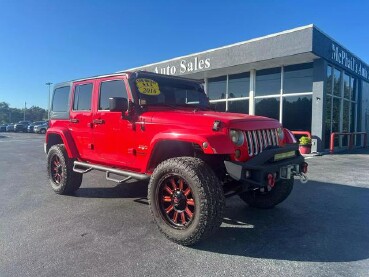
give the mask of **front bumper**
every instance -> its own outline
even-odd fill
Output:
[[[237,181],[245,182],[256,187],[264,187],[267,183],[267,178],[268,174],[272,174],[275,176],[275,180],[291,178],[291,172],[300,173],[300,166],[304,163],[304,159],[301,155],[298,149],[298,144],[290,144],[283,147],[277,148],[266,149],[262,152],[247,162],[242,162],[224,161],[227,172],[231,178]],[[276,154],[285,153],[295,151],[295,156],[278,161],[273,161]]]

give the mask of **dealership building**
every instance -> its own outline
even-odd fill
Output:
[[[369,66],[362,60],[340,44],[313,25],[309,25],[234,44],[135,68],[128,70],[143,70],[172,75],[176,75],[203,80],[205,89],[213,108],[218,111],[233,112],[265,116],[277,119],[287,128],[291,130],[309,131],[317,141],[317,151],[329,148],[329,139],[331,132],[369,132]],[[347,139],[342,138],[335,141],[335,147],[347,147]],[[359,136],[355,140],[356,145],[361,145],[362,141]]]

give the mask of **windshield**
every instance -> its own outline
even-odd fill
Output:
[[[209,108],[209,102],[207,97],[203,90],[201,85],[196,83],[185,80],[167,78],[163,77],[156,77],[151,76],[143,78],[138,78],[133,81],[133,85],[138,97],[140,105],[154,105],[177,106],[185,106],[203,108]]]

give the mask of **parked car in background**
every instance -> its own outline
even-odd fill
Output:
[[[6,127],[6,131],[9,132],[14,132],[14,123],[9,123]]]
[[[20,121],[14,125],[14,131],[17,132],[27,132],[27,128],[30,124],[32,122],[28,121]]]
[[[34,131],[34,126],[39,125],[45,124],[47,122],[45,121],[37,121],[32,123],[27,127],[27,131],[30,133],[33,133]]]
[[[45,134],[47,129],[49,128],[49,126],[48,122],[44,122],[43,124],[39,125],[35,125],[34,128],[34,132],[36,133]]]
[[[0,132],[6,132],[6,130],[7,124],[1,124],[0,127]]]

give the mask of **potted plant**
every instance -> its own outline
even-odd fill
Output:
[[[310,138],[306,136],[302,136],[299,140],[299,149],[301,154],[310,154],[311,152],[311,138]]]

